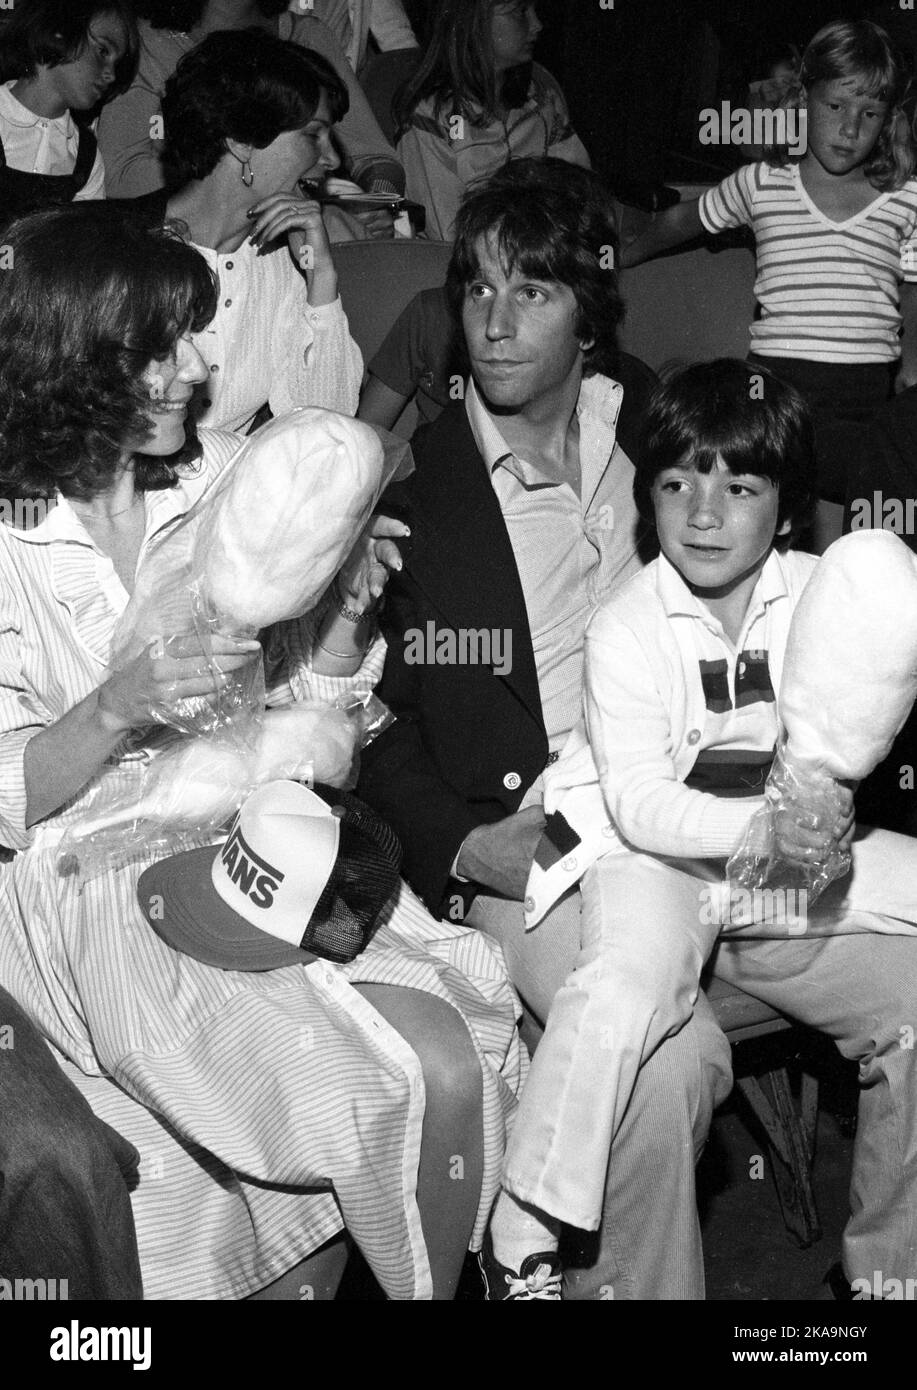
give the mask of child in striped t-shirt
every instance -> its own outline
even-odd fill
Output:
[[[761,316],[751,325],[751,360],[759,359],[803,394],[819,421],[866,421],[890,395],[902,355],[901,324],[914,316],[914,327],[906,329],[898,386],[917,381],[917,297],[910,288],[917,278],[917,179],[912,178],[916,153],[901,105],[909,81],[905,64],[885,32],[870,21],[830,23],[815,36],[804,52],[793,102],[805,110],[803,151],[791,158],[789,151],[774,151],[769,159],[742,167],[696,201],[669,208],[623,252],[625,268],[702,233],[749,225],[755,235],[757,254],[756,294]],[[819,493],[833,500],[844,501],[845,466],[842,453],[819,438]]]

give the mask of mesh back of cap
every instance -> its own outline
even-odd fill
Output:
[[[396,835],[368,806],[348,793],[318,784],[312,789],[334,809],[340,820],[340,844],[335,866],[313,912],[301,943],[304,950],[338,963],[348,963],[365,948],[377,928],[383,910],[398,887],[402,850]]]

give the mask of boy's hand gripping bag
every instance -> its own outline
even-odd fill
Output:
[[[810,905],[829,883],[850,871],[850,852],[835,842],[823,856],[804,865],[780,855],[779,818],[785,815],[813,829],[829,829],[840,819],[845,798],[840,784],[860,781],[887,755],[917,696],[917,560],[898,537],[877,529],[846,535],[829,547],[813,572],[792,618],[777,704],[783,735],[766,788],[767,805],[752,818],[742,843],[729,860],[726,871],[733,884],[750,889],[773,886],[806,888]]]

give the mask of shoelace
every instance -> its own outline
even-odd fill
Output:
[[[504,1277],[509,1290],[507,1299],[561,1301],[561,1273],[552,1273],[550,1264],[542,1263],[536,1267],[535,1272],[523,1280],[508,1273]]]

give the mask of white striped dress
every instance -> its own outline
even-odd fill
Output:
[[[136,878],[147,859],[85,882],[59,876],[53,851],[41,845],[79,815],[94,784],[48,821],[26,830],[23,754],[27,740],[95,688],[104,675],[114,625],[128,598],[110,563],[64,502],[31,532],[0,526],[0,842],[20,852],[0,869],[0,981],[29,1011],[99,1114],[140,1147],[142,1177],[134,1200],[147,1298],[239,1298],[277,1277],[347,1225],[391,1299],[429,1299],[432,1285],[415,1195],[424,1099],[422,1074],[416,1054],[352,986],[367,980],[422,990],[450,1002],[466,1020],[481,1063],[484,1087],[485,1176],[474,1240],[478,1243],[497,1187],[506,1134],[526,1065],[515,1028],[516,1003],[496,948],[481,935],[432,918],[404,885],[392,915],[362,956],[345,968],[320,962],[261,974],[218,971],[171,950],[148,927],[135,900]],[[288,652],[287,671],[271,684],[273,704],[302,696],[331,699],[351,684],[377,679],[384,654],[377,642],[358,676],[342,682],[309,673],[310,630],[305,622],[280,631],[271,649]],[[240,444],[234,435],[209,433],[201,474],[167,491],[148,493],[146,542],[188,509]],[[141,772],[144,754],[128,740],[105,774],[113,796]]]
[[[909,179],[900,190],[879,193],[865,209],[842,222],[832,222],[816,207],[803,186],[798,162],[779,168],[763,162],[746,165],[700,197],[698,211],[703,225],[711,234],[741,226],[750,226],[756,239],[757,273],[754,289],[761,317],[750,326],[751,351],[762,356],[801,358],[826,363],[892,363],[900,357],[899,281],[917,281],[917,179]]]

